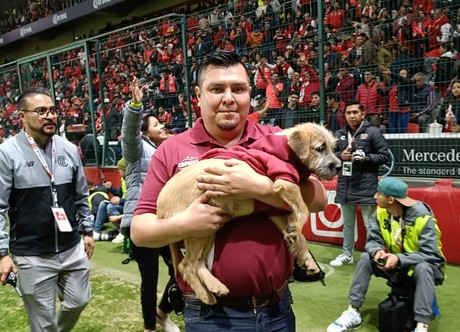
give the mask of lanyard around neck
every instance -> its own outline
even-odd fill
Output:
[[[55,161],[56,147],[55,142],[51,137],[51,168],[46,161],[42,151],[41,150],[38,145],[32,137],[26,132],[26,136],[29,143],[38,159],[50,178],[53,195],[53,204],[56,208],[58,206],[57,189],[56,191],[54,169],[55,171]]]
[[[348,147],[346,148],[350,149],[352,148],[352,144],[354,140],[356,135],[360,129],[363,125],[364,121],[362,121],[360,125],[355,131],[353,135],[352,136],[349,130],[348,131]]]

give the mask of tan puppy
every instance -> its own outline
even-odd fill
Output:
[[[341,161],[333,154],[336,140],[330,132],[322,126],[312,123],[306,123],[284,130],[288,145],[286,149],[290,148],[309,172],[314,173],[321,179],[331,179],[341,166]],[[303,267],[312,274],[318,272],[319,268],[311,257],[305,239],[301,233],[303,227],[309,215],[308,208],[302,198],[300,190],[297,184],[281,179],[276,179],[273,185],[273,190],[279,194],[289,207],[291,212],[287,218],[272,218],[275,223],[283,234],[289,249],[296,259],[299,266]],[[207,256],[213,244],[214,236],[197,238],[188,238],[184,239],[186,254],[184,258],[178,265],[178,269],[184,279],[192,288],[200,300],[208,304],[216,304],[216,299],[213,293],[219,296],[228,295],[229,289],[210,273],[205,264]],[[168,218],[184,210],[203,193],[197,186],[196,177],[204,172],[205,168],[211,166],[220,166],[225,167],[225,159],[204,159],[182,170],[167,182],[159,195],[157,203],[157,217],[162,218]],[[224,198],[210,199],[210,204],[221,207],[234,217],[246,215],[253,213],[254,200],[232,200]]]

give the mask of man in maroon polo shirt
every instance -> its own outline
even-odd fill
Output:
[[[229,295],[218,299],[218,304],[210,306],[195,299],[186,299],[184,314],[187,331],[249,331],[253,330],[274,331],[295,331],[295,318],[290,306],[286,280],[292,273],[293,259],[287,248],[281,233],[269,219],[272,211],[268,210],[251,215],[234,219],[229,224],[230,217],[221,209],[207,204],[207,198],[225,195],[239,199],[252,198],[275,208],[283,206],[284,202],[272,190],[272,182],[268,177],[258,174],[246,164],[237,160],[229,160],[225,168],[211,168],[197,179],[197,185],[207,193],[193,202],[185,211],[166,220],[156,218],[156,200],[164,184],[178,171],[198,161],[201,155],[214,148],[228,148],[235,146],[249,147],[266,134],[280,131],[278,127],[262,126],[247,120],[250,104],[250,88],[248,75],[237,54],[229,52],[219,52],[208,57],[201,67],[196,90],[202,115],[193,128],[164,142],[153,156],[142,190],[131,228],[131,238],[138,246],[157,247],[178,242],[178,255],[183,253],[182,240],[187,237],[200,237],[215,233],[215,245],[210,260],[210,271],[230,289]],[[301,184],[302,192],[314,191],[322,184],[312,181]],[[178,281],[183,292],[191,292],[190,288],[179,276]],[[326,202],[314,202],[321,206]]]

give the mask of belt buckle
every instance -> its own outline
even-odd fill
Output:
[[[276,303],[274,296],[262,297],[257,297],[253,296],[252,298],[251,296],[251,304],[253,308],[258,308],[268,306]]]

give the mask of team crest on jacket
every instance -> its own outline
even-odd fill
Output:
[[[59,166],[63,167],[67,167],[68,165],[68,163],[65,157],[63,156],[58,156],[57,158],[57,162]]]
[[[360,136],[360,137],[362,140],[366,140],[368,138],[368,134],[364,133],[363,132]]]

